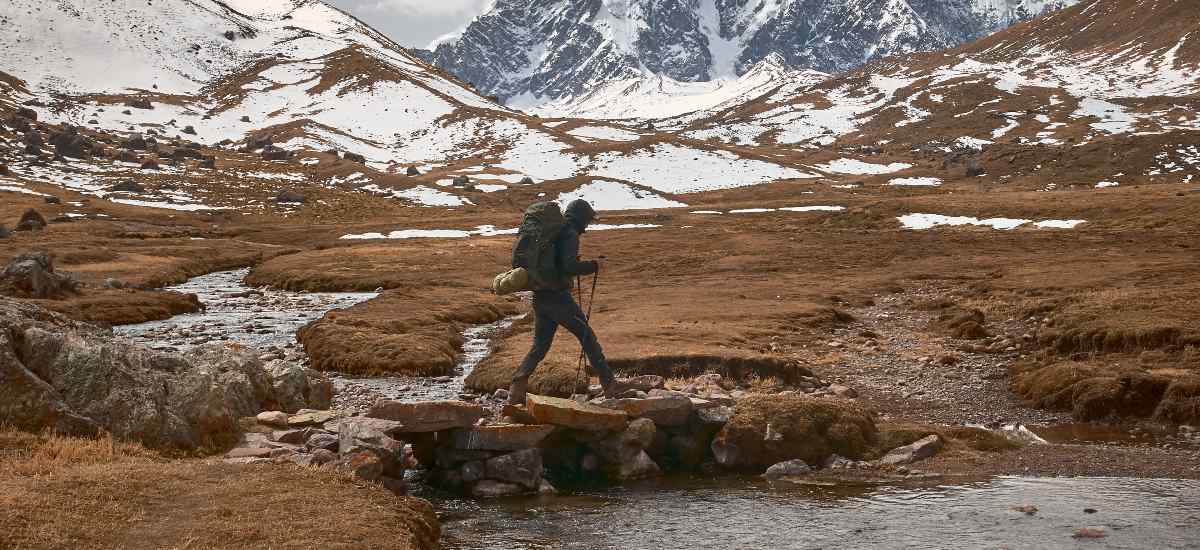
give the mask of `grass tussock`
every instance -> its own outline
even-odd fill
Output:
[[[243,466],[200,460],[168,460],[138,446],[114,441],[110,438],[81,439],[23,433],[5,429],[0,430],[0,548],[188,548],[192,549],[291,548],[393,548],[423,550],[436,548],[440,528],[429,504],[421,499],[395,496],[381,487],[362,483],[332,470],[281,465]]]

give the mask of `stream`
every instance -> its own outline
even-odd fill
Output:
[[[759,477],[672,475],[660,479],[617,486],[567,490],[561,496],[484,500],[467,499],[418,484],[416,494],[433,502],[443,523],[443,545],[449,550],[517,549],[640,550],[891,548],[1200,548],[1200,481],[1123,478],[1053,478],[1003,477],[947,484],[818,486],[768,482]],[[168,289],[197,294],[207,310],[162,321],[119,327],[115,331],[156,349],[179,350],[214,341],[235,342],[274,352],[287,361],[308,361],[295,341],[295,330],[331,311],[374,298],[376,293],[309,293],[249,288],[242,283],[248,269],[204,275]],[[436,378],[393,377],[369,378],[335,376],[335,407],[362,409],[380,396],[404,400],[457,399],[463,391],[463,380],[489,353],[492,336],[509,328],[520,316],[464,330],[465,345],[454,375]],[[1137,444],[1158,438],[1154,433],[1124,434],[1073,425],[1033,429],[1049,442],[1090,440],[1110,444]],[[1097,529],[1103,538],[1074,538],[1079,528]],[[1038,510],[1030,515],[1013,507],[1033,505]]]

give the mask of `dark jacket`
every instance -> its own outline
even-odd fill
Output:
[[[547,284],[543,290],[568,290],[573,287],[575,277],[595,274],[599,267],[596,261],[579,261],[580,234],[586,229],[586,225],[582,223],[577,219],[569,217],[567,225],[563,228],[554,244],[555,264],[560,275],[558,279]]]

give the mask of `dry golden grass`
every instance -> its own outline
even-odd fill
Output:
[[[74,439],[1,430],[0,435],[0,546],[7,549],[92,548],[130,549],[359,548],[437,549],[439,525],[428,503],[419,499],[395,496],[379,486],[365,484],[331,470],[283,465],[243,466],[196,460],[166,460],[142,448],[108,439]]]

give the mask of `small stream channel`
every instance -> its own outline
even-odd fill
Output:
[[[476,501],[417,485],[418,495],[432,500],[442,519],[444,545],[448,550],[523,549],[625,550],[712,549],[921,548],[1200,548],[1200,481],[1117,478],[1040,478],[1006,477],[950,484],[863,486],[807,486],[767,482],[758,477],[677,475],[615,487],[574,490],[560,496]],[[242,282],[248,269],[204,275],[169,289],[197,294],[208,310],[167,320],[116,328],[117,332],[157,349],[183,349],[213,341],[227,341],[284,352],[288,360],[307,361],[295,343],[295,330],[331,310],[345,308],[375,297],[376,293],[303,293],[246,287]],[[455,375],[438,378],[335,378],[335,387],[361,404],[380,396],[405,400],[456,399],[463,392],[463,378],[489,354],[491,338],[520,318],[512,317],[466,330],[464,350]],[[1154,435],[1079,434],[1087,428],[1034,429],[1048,441],[1093,439],[1109,443],[1136,444]],[[1071,536],[1080,528],[1102,529],[1104,539],[1078,539]],[[1031,516],[1012,508],[1033,505],[1039,510]]]

